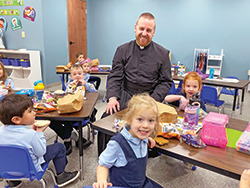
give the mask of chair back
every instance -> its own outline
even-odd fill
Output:
[[[222,87],[221,92],[220,90],[220,94],[233,95],[234,96],[235,95],[235,91],[237,90],[230,88]],[[225,78],[237,79],[238,81],[238,77],[232,76],[228,76]],[[237,91],[237,95],[239,95],[239,91]]]
[[[201,99],[202,99],[204,103],[214,104],[216,107],[218,102],[217,89],[215,87],[207,86],[202,86],[201,95]]]
[[[169,95],[174,95],[176,92],[175,83],[173,82],[168,94]]]
[[[62,86],[62,90],[65,91],[66,91],[66,86],[64,82],[63,78],[60,74],[59,76]]]
[[[29,178],[31,182],[35,179],[36,179],[40,180],[37,178],[37,172],[34,165],[28,149],[22,146],[14,145],[0,145],[0,177],[6,179],[16,179]]]
[[[182,88],[183,81],[179,81],[178,87],[176,89],[176,93],[181,92]]]

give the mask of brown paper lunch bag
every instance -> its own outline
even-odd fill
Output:
[[[81,92],[75,92],[77,93],[67,95],[62,98],[60,98],[57,102],[57,109],[59,114],[68,113],[76,112],[81,110],[83,105],[83,102],[84,100],[82,95]]]

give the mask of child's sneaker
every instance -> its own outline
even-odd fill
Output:
[[[71,138],[75,141],[77,142],[79,138],[79,134],[77,130],[74,128],[73,129],[71,133]]]
[[[64,170],[64,172],[59,175],[58,175],[54,178],[56,178],[56,181],[58,185],[58,187],[61,187],[66,185],[72,182],[78,178],[80,174],[80,171],[69,172],[65,172]]]
[[[22,182],[23,181],[15,180],[10,180],[12,181],[8,180],[7,183],[8,183],[8,187],[13,188],[17,188],[21,186]]]

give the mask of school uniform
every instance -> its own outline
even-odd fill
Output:
[[[127,187],[140,188],[142,187],[147,188],[161,188],[163,187],[152,180],[146,177],[146,170],[148,154],[148,138],[141,140],[137,138],[132,137],[132,135],[128,132],[127,128],[123,128],[120,134],[118,132],[112,137],[107,146],[107,147],[100,156],[99,161],[99,165],[109,168],[110,182],[115,186]]]

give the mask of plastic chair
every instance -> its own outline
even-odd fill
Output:
[[[179,81],[178,87],[176,89],[176,93],[181,92],[182,88],[183,81]]]
[[[176,92],[175,83],[173,82],[168,94],[169,95],[174,95]]]
[[[59,76],[62,86],[62,90],[65,91],[66,91],[66,86],[64,82],[63,78],[60,74]]]
[[[57,187],[56,181],[55,180],[53,171],[51,169],[47,170],[49,162],[44,164],[42,167],[43,171],[39,172],[37,172],[29,152],[28,149],[22,146],[16,145],[0,145],[0,174],[0,178],[2,178],[6,180],[28,180],[32,181],[36,179],[37,180],[41,182],[44,188],[46,187],[45,181],[42,178],[46,170],[51,174],[54,181],[55,187]],[[8,187],[7,185],[4,187]]]
[[[219,98],[221,94],[229,95],[234,96],[236,91],[236,89],[223,87],[222,88],[218,96],[218,98]],[[237,109],[239,109],[239,102],[240,98],[239,91],[237,91]],[[238,81],[238,78],[234,76],[229,76],[225,78],[237,79]]]
[[[218,96],[217,89],[214,87],[203,85],[202,87],[201,94],[201,98],[205,104],[208,104],[213,105],[219,109],[219,113],[220,113],[222,109],[224,114],[224,105],[225,101],[221,100],[218,99]]]

